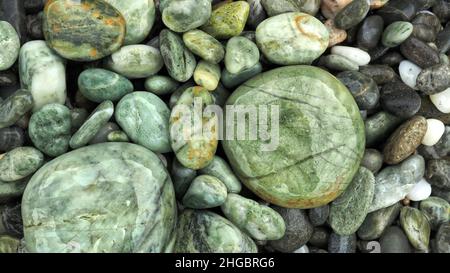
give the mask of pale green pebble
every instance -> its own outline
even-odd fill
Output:
[[[209,20],[204,26],[203,24],[202,30],[208,33],[212,36],[218,39],[228,39],[234,36],[238,36],[243,31],[247,21],[250,11],[250,7],[248,3],[244,1],[234,1],[236,2],[220,3],[213,7],[213,11]]]
[[[28,112],[32,109],[34,103],[32,94],[26,90],[17,90],[5,100],[0,103],[0,128],[5,128],[10,126],[14,124],[18,121]]]
[[[148,77],[145,82],[145,89],[148,91],[153,93],[157,95],[165,95],[173,93],[177,88],[179,85],[179,83],[171,78],[167,76],[158,75],[154,75],[149,77]]]
[[[122,131],[118,130],[110,132],[107,136],[107,140],[110,142],[129,142],[129,139],[126,133]]]
[[[413,32],[413,26],[410,22],[402,21],[398,21],[393,23],[386,27],[382,35],[382,44],[387,47],[395,47],[399,45],[409,38]]]
[[[243,71],[252,67],[257,64],[260,58],[260,54],[257,45],[247,38],[241,36],[237,36],[232,38],[227,42],[225,60],[225,66],[228,71],[233,74],[239,73]]]
[[[225,184],[229,193],[238,193],[242,190],[242,186],[240,182],[233,172],[231,168],[226,161],[219,156],[215,155],[212,161],[209,165],[204,168],[199,170],[199,173],[209,175],[216,177]]]
[[[200,61],[197,66],[194,72],[194,80],[197,85],[202,86],[209,90],[210,91],[212,91],[216,89],[219,83],[221,75],[220,66],[217,64],[211,63],[204,61]]]
[[[423,200],[420,204],[420,209],[427,217],[433,230],[437,230],[440,224],[450,221],[450,205],[447,201],[443,199],[438,197],[433,196]]]
[[[324,66],[330,69],[338,71],[358,71],[360,66],[351,60],[343,56],[335,54],[331,54],[321,58],[321,62],[322,62]]]
[[[20,240],[16,238],[12,237],[8,235],[4,235],[0,236],[0,252],[1,254],[10,253],[17,253],[19,248],[20,242]]]
[[[400,214],[400,223],[408,238],[412,246],[418,250],[422,250],[424,251],[428,250],[431,229],[427,218],[424,213],[417,209],[410,207],[402,207]]]
[[[279,213],[267,206],[260,204],[253,200],[245,198],[237,194],[229,193],[225,202],[221,207],[222,211],[227,219],[246,232],[253,238],[259,240],[276,240],[283,237],[286,229],[284,220]]]
[[[0,21],[0,49],[1,47],[0,54],[0,71],[6,70],[10,68],[14,64],[18,57],[20,48],[20,40],[18,35],[13,26],[9,23],[5,21]]]
[[[146,78],[159,72],[164,65],[160,51],[153,47],[145,45],[129,45],[123,47],[106,59],[106,66],[116,72],[130,79],[139,78]]]
[[[213,63],[218,63],[222,61],[225,55],[225,50],[222,44],[216,39],[202,30],[192,30],[183,34],[183,40],[187,48],[193,53],[197,55],[206,61]]]
[[[260,62],[257,63],[257,64],[252,67],[241,72],[236,74],[230,73],[225,67],[222,71],[221,80],[224,86],[228,88],[233,88],[238,86],[246,81],[251,78],[261,73],[262,71],[262,66]]]
[[[162,12],[162,21],[167,27],[173,31],[178,32],[185,32],[196,28],[201,26],[207,22],[211,15],[212,8],[210,0],[171,0],[164,3],[164,8]]]
[[[450,63],[449,56],[448,56],[444,54],[441,54],[439,55],[440,59],[440,63],[449,65]]]
[[[202,175],[195,178],[190,185],[184,196],[182,200],[183,206],[194,209],[204,209],[213,208],[221,205],[225,202],[227,195],[227,189],[225,185],[218,178],[208,175]]]
[[[4,182],[14,182],[24,178],[34,173],[41,167],[44,162],[44,155],[40,151],[35,148],[31,147],[18,147],[8,152],[0,157],[0,180]]]
[[[94,138],[97,133],[109,120],[112,116],[114,112],[114,104],[110,101],[105,101],[98,106],[87,119],[84,123],[78,130],[71,138],[69,144],[72,149],[76,149],[81,147],[87,145],[92,138]]]

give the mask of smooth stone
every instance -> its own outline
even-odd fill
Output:
[[[416,114],[419,110],[421,106],[421,98],[419,94],[414,90],[405,84],[399,81],[393,81],[395,82],[388,83],[384,85],[381,92],[380,103],[383,109],[400,118],[410,118]]]
[[[24,130],[17,126],[11,126],[13,127],[8,127],[0,129],[0,151],[4,152],[8,152],[17,147],[23,146],[25,142],[25,135]]]
[[[365,127],[366,143],[367,147],[371,147],[386,139],[397,127],[401,123],[401,119],[385,111],[381,111],[368,118],[365,122]]]
[[[441,225],[436,235],[435,243],[435,247],[434,248],[436,253],[450,253],[450,222],[446,222]]]
[[[122,98],[116,107],[115,116],[116,120],[120,126],[133,142],[143,146],[156,153],[166,153],[171,151],[169,136],[169,124],[170,110],[162,100],[157,96],[148,92],[133,92]]]
[[[378,150],[374,149],[366,149],[361,163],[361,166],[366,168],[375,174],[380,170],[383,164],[383,156]]]
[[[202,174],[213,176],[219,179],[226,186],[228,193],[238,193],[242,190],[242,186],[238,178],[236,177],[231,168],[226,161],[219,156],[215,155],[213,159],[209,165],[199,170],[199,173]]]
[[[170,177],[160,159],[152,152],[140,146],[127,143],[104,143],[86,147],[67,153],[48,163],[33,176],[26,188],[22,202],[22,211],[26,248],[30,252],[134,252],[161,252],[169,241],[176,224],[176,206],[173,188]],[[47,202],[51,198],[52,202]]]
[[[0,102],[0,129],[8,127],[14,124],[24,115],[32,109],[33,105],[33,99],[32,95],[29,91],[20,89],[15,92],[4,101]]]
[[[207,23],[211,15],[212,11],[211,0],[170,0],[167,5],[162,12],[162,20],[165,26],[166,26],[173,31],[180,33],[195,29]]]
[[[218,136],[216,133],[218,129],[218,118],[215,114],[205,115],[199,123],[201,129],[192,130],[191,123],[195,121],[197,113],[195,112],[199,107],[203,111],[205,107],[213,104],[213,99],[208,90],[202,87],[196,86],[186,89],[181,95],[171,113],[169,125],[170,139],[171,146],[177,158],[182,165],[189,168],[197,170],[205,167],[212,162],[218,145]],[[202,104],[195,103],[200,100]]]
[[[223,108],[225,106],[226,102],[226,101],[231,94],[223,85],[224,84],[219,83],[217,89],[212,92],[213,100],[214,100],[214,104],[219,106]]]
[[[392,23],[385,28],[383,33],[382,36],[382,44],[387,47],[391,47],[389,48],[395,47],[401,44],[407,39],[410,37],[413,31],[413,25],[409,22],[402,21],[398,21]]]
[[[300,208],[310,208],[328,204],[343,192],[357,170],[364,151],[364,127],[358,108],[347,88],[330,74],[319,68],[308,66],[291,66],[275,69],[258,75],[234,91],[227,101],[227,105],[257,105],[276,104],[281,106],[279,110],[280,118],[278,145],[274,147],[262,140],[226,140],[222,141],[225,152],[236,174],[249,189],[267,202],[283,207]],[[320,136],[327,135],[329,141],[322,142]],[[327,98],[326,103],[319,98]],[[334,109],[331,113],[325,109]],[[314,97],[310,92],[314,89]],[[231,115],[227,110],[225,115]]]
[[[425,42],[433,42],[435,41],[437,37],[437,33],[431,28],[427,25],[423,24],[413,24],[414,27],[413,30],[412,36],[417,38]]]
[[[319,20],[312,16],[304,13],[296,12],[291,12],[278,15],[267,19],[260,24],[256,30],[256,40],[259,48],[266,58],[272,63],[282,65],[309,64],[323,54],[327,48],[329,43],[329,34],[327,29]]]
[[[446,20],[450,19],[450,4],[445,0],[437,0],[435,5],[433,6],[432,11],[435,15],[436,14],[439,19],[443,22],[448,21]]]
[[[400,64],[400,62],[404,60],[404,58],[399,52],[393,51],[392,52],[388,52],[381,57],[380,59],[380,63],[391,66],[396,66]]]
[[[337,234],[333,232],[330,236],[328,244],[328,252],[331,253],[355,253],[356,251],[356,235],[354,234],[346,236],[342,236]]]
[[[347,30],[359,24],[365,18],[369,11],[370,7],[368,0],[354,0],[344,7],[336,16],[334,20],[337,27],[341,29]]]
[[[107,136],[107,141],[110,142],[129,142],[129,139],[126,133],[120,130],[110,132]]]
[[[276,240],[272,240],[268,242],[269,246],[277,251],[285,253],[289,253],[293,252],[301,247],[306,244],[310,240],[313,235],[314,228],[309,221],[305,210],[297,209],[291,209],[274,206],[272,208],[281,215],[285,223],[286,229],[284,236],[280,239]]]
[[[185,90],[191,87],[197,86],[193,80],[190,80],[185,83],[181,84],[171,95],[170,97],[169,104],[170,109],[173,109],[179,99]]]
[[[382,209],[377,210],[368,214],[362,224],[359,228],[357,232],[358,237],[364,240],[369,240],[367,241],[374,240],[380,238],[386,229],[388,227],[396,220],[400,212],[402,205],[398,202],[393,205]]]
[[[374,194],[375,182],[375,178],[372,172],[361,166],[350,184],[344,192],[344,193],[331,203],[330,208],[330,213],[328,221],[335,233],[342,235],[350,235],[355,233],[364,221],[372,202]]]
[[[207,23],[202,26],[201,29],[217,39],[228,39],[234,36],[238,36],[243,31],[249,15],[250,7],[248,3],[244,1],[236,1],[234,2],[226,2],[220,3],[214,6],[212,13]]]
[[[26,177],[35,172],[41,167],[44,162],[44,155],[38,150],[32,147],[18,147],[6,153],[0,157],[0,181],[5,182],[13,182],[18,181]]]
[[[429,11],[422,11],[418,13],[417,13],[411,22],[415,25],[422,24],[427,26],[431,28],[433,31],[438,32],[442,31],[443,28],[439,18],[433,13]]]
[[[218,86],[220,80],[221,74],[220,66],[217,64],[207,62],[202,60],[198,63],[196,68],[194,72],[194,80],[196,84],[205,88],[210,91],[214,91]]]
[[[443,113],[446,114],[450,113],[450,87],[445,90],[436,94],[430,95],[430,99],[431,101],[438,110]]]
[[[425,118],[420,116],[415,116],[402,124],[401,126],[397,128],[395,132],[391,135],[387,141],[383,151],[384,161],[388,164],[397,164],[401,162],[407,158],[414,153],[421,143],[426,133],[427,127],[427,122]]]
[[[433,196],[428,198],[424,200],[420,203],[420,209],[426,216],[430,224],[432,230],[437,230],[440,225],[450,221],[450,204],[445,200],[441,198]]]
[[[26,23],[28,35],[32,40],[42,40],[46,38],[44,38],[43,27],[43,13],[42,11],[37,14],[27,16],[27,21]]]
[[[450,190],[450,161],[443,159],[432,159],[427,162],[427,167],[426,178],[429,183],[435,188],[441,188],[446,190]]]
[[[22,45],[28,40],[26,28],[26,21],[24,3],[22,0],[4,0],[0,2],[0,21],[6,21],[10,23],[14,28],[19,36]]]
[[[96,0],[84,0],[83,2],[72,0],[51,0],[45,5],[43,20],[43,27],[44,35],[48,45],[64,58],[75,61],[91,61],[100,59],[118,50],[122,45],[124,41],[126,30],[126,24],[123,15],[111,5],[104,1]]]
[[[197,171],[184,167],[178,160],[174,159],[170,172],[174,186],[174,188],[177,199],[181,200],[182,198],[185,194],[191,183],[197,175]]]
[[[384,24],[383,18],[377,15],[373,15],[367,17],[363,22],[360,27],[357,34],[357,44],[359,48],[368,50],[376,47],[381,38],[383,32]]]
[[[373,77],[371,78],[379,85],[385,84],[389,82],[393,81],[396,76],[395,72],[390,66],[381,64],[377,64],[373,65],[369,65],[361,66],[359,68],[359,72],[369,77]]]
[[[0,238],[0,252],[1,254],[12,253],[17,253],[19,248],[20,242],[20,240],[11,236],[7,235],[1,235]]]
[[[205,209],[212,208],[220,206],[225,203],[227,196],[227,189],[225,185],[217,178],[213,176],[207,175],[200,175],[193,180],[183,197],[182,202],[183,206],[194,209]]]
[[[82,125],[89,115],[88,111],[86,109],[82,108],[74,108],[70,110],[71,116],[71,131],[73,132],[79,129]]]
[[[292,12],[302,12],[314,15],[318,12],[321,2],[320,0],[279,0],[275,1],[271,0],[262,0],[261,2],[263,6],[269,17],[275,16],[283,13]]]
[[[412,62],[411,62],[407,60],[404,60],[400,62],[399,67],[399,73],[402,80],[406,85],[414,89],[418,88],[417,87],[417,79],[420,74],[421,74],[422,70],[421,68]]]
[[[450,127],[446,126],[444,134],[441,138],[436,144],[431,147],[425,147],[428,148],[432,148],[432,152],[433,151],[431,156],[427,156],[426,155],[427,159],[439,159],[443,157],[445,157],[450,154]],[[424,147],[426,146],[421,146]]]
[[[153,75],[159,72],[164,65],[162,56],[158,49],[145,45],[128,45],[113,53],[106,61],[106,66],[112,70],[130,79],[141,78],[145,78]]]
[[[320,248],[327,248],[328,243],[330,235],[327,229],[323,227],[315,227],[313,232],[308,242],[309,245]]]
[[[400,49],[401,53],[408,59],[422,68],[426,68],[440,63],[438,62],[440,61],[438,52],[424,42],[414,37],[410,37],[401,44]]]
[[[425,172],[425,162],[422,156],[418,155],[414,155],[398,165],[386,167],[375,177],[375,191],[374,198],[368,212],[371,212],[388,207],[403,199],[422,178]]]
[[[307,245],[305,245],[303,246],[298,249],[292,252],[295,253],[301,253],[299,254],[304,253],[310,253],[310,251]]]
[[[280,214],[268,206],[258,204],[256,201],[245,198],[237,194],[231,193],[227,196],[225,203],[220,207],[226,218],[248,234],[253,238],[259,240],[276,240],[280,239],[284,236],[286,228],[284,220]]]
[[[428,146],[432,146],[438,143],[440,139],[441,139],[445,132],[445,126],[443,122],[439,120],[435,119],[427,119],[427,130],[425,135],[422,141],[422,145]]]
[[[15,183],[0,181],[0,204],[6,203],[10,202],[15,201],[21,197],[23,193],[28,182],[28,178],[22,179],[24,180],[13,182]]]
[[[195,58],[193,54],[186,48],[183,41],[180,36],[175,33],[168,30],[162,30],[159,35],[160,39],[160,48],[162,57],[164,61],[165,66],[170,76],[175,80],[181,82],[185,82],[189,80],[192,76],[196,67],[197,63]]]
[[[436,94],[445,90],[450,87],[450,64],[440,64],[423,69],[416,79],[417,84],[417,88],[424,93],[430,95]]]
[[[156,13],[155,5],[153,0],[135,0],[131,1],[121,0],[106,0],[106,2],[110,4],[120,12],[123,16],[125,20],[126,24],[126,33],[124,43],[126,45],[137,44],[143,41],[149,34],[152,28],[155,21]]]
[[[48,104],[33,114],[29,122],[28,133],[35,147],[42,151],[44,153],[52,157],[56,157],[67,152],[69,148],[69,141],[71,137],[71,114],[69,109],[65,106],[57,104]]]
[[[421,179],[411,190],[407,195],[406,198],[412,201],[418,202],[427,199],[431,194],[432,189],[431,186],[425,179]]]
[[[428,250],[430,235],[430,225],[426,217],[420,210],[410,207],[402,207],[400,214],[400,223],[410,242],[412,246],[418,250]]]
[[[370,0],[370,5],[371,9],[377,9],[382,8],[385,4],[389,2],[389,0]]]
[[[309,219],[313,226],[315,227],[324,225],[327,221],[329,216],[330,211],[330,207],[329,205],[326,205],[318,207],[312,208],[308,211],[308,213]]]
[[[247,0],[248,5],[249,3],[250,9],[249,16],[247,20],[247,24],[253,28],[255,28],[263,21],[267,18],[267,15],[265,10],[262,4],[262,0]]]
[[[108,135],[112,132],[116,131],[120,129],[118,125],[115,123],[111,122],[107,122],[104,126],[101,127],[93,138],[89,141],[89,145],[91,145],[101,143],[108,142]]]
[[[396,226],[392,226],[387,229],[380,239],[381,253],[411,253],[411,248],[408,239],[402,229]]]
[[[23,228],[21,212],[21,207],[20,203],[15,202],[13,203],[9,203],[4,205],[0,205],[0,234],[6,234],[19,237],[23,237]]]
[[[374,108],[378,104],[380,97],[380,93],[378,87],[376,83],[372,78],[365,75],[359,72],[355,71],[346,71],[338,74],[336,77],[346,86],[353,96],[360,110],[369,110]]]
[[[216,39],[202,30],[195,29],[187,32],[183,34],[183,40],[185,45],[191,52],[200,57],[204,60],[212,63],[216,64],[222,61],[225,55],[225,50],[222,44]]]
[[[16,86],[18,82],[18,78],[15,72],[11,71],[12,70],[9,70],[5,71],[0,71],[0,87],[9,87]]]
[[[438,48],[440,53],[445,53],[449,51],[450,49],[450,27],[447,26],[444,30],[438,33],[437,32],[436,40],[436,44]]]
[[[327,29],[329,33],[329,42],[328,46],[329,48],[341,43],[345,41],[347,37],[347,32],[344,30],[340,29],[335,26],[334,20],[330,19],[328,19],[324,24]]]
[[[236,87],[240,85],[246,81],[261,73],[263,69],[261,64],[259,61],[256,65],[248,69],[236,74],[234,74],[230,73],[225,67],[222,71],[221,78],[222,83],[226,88],[230,88],[231,89]]]
[[[409,21],[413,18],[416,13],[417,9],[414,3],[415,1],[394,0],[390,0],[387,4],[382,7],[377,13],[382,16],[386,23],[389,24],[396,21]]]
[[[182,212],[178,219],[176,234],[176,241],[173,253],[257,253],[257,247],[252,239],[229,221],[218,214],[205,210],[193,210],[187,209]]]
[[[2,50],[0,53],[0,71],[6,70],[10,68],[14,64],[17,59],[19,54],[20,44],[20,39],[18,35],[13,26],[9,23],[5,21],[0,21],[0,47]]]
[[[322,0],[321,5],[321,11],[322,15],[328,19],[334,19],[337,14],[347,5],[353,1],[354,0]]]
[[[179,85],[179,83],[170,77],[162,75],[155,75],[148,77],[145,82],[145,89],[148,91],[160,96],[171,94],[176,90]]]
[[[112,116],[114,112],[114,104],[110,101],[104,101],[95,109],[79,129],[72,136],[69,142],[70,147],[73,149],[77,149],[88,144],[95,136],[98,132],[109,120]]]
[[[225,61],[224,59],[226,69],[232,74],[236,74],[246,70],[252,67],[258,63],[260,58],[260,54],[257,45],[247,38],[239,36],[237,36],[228,40],[226,48]]]
[[[320,62],[322,62],[324,66],[330,69],[338,71],[358,71],[360,67],[356,63],[349,59],[340,55],[335,54],[331,54],[326,56],[321,57]]]
[[[19,57],[19,71],[21,84],[22,88],[26,89],[32,93],[34,104],[33,111],[37,111],[42,107],[47,104],[53,103],[64,104],[66,99],[66,73],[64,60],[53,52],[47,45],[45,41],[35,40],[37,41],[30,41],[22,46]]]
[[[358,48],[346,46],[335,46],[331,48],[331,53],[334,54],[340,55],[347,58],[351,60],[360,66],[366,65],[369,64],[369,63],[371,59],[370,55],[366,52]]]

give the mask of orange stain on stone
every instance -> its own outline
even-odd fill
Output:
[[[90,56],[92,57],[96,57],[98,53],[98,51],[94,48],[92,48],[89,53]]]
[[[322,37],[313,32],[309,32],[303,29],[302,24],[306,24],[309,19],[310,21],[311,17],[312,16],[306,15],[299,15],[294,18],[295,23],[295,27],[300,31],[300,33],[309,38],[313,40],[317,40],[318,41],[322,40]]]

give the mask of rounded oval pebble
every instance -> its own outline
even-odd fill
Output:
[[[373,109],[378,103],[380,96],[379,90],[377,85],[373,79],[359,72],[355,71],[347,71],[340,73],[336,76],[349,90],[355,99],[358,105],[360,110],[366,110]]]
[[[380,240],[381,253],[411,253],[411,248],[408,239],[404,232],[397,226],[392,226],[387,229],[381,237]]]
[[[356,63],[349,59],[340,55],[334,54],[329,54],[331,55],[323,56],[320,60],[323,64],[325,66],[330,69],[338,71],[358,71],[360,67]]]
[[[225,58],[225,67],[229,72],[234,74],[239,73],[256,65],[260,59],[260,55],[258,47],[250,40],[244,37],[237,36],[232,38],[227,42]]]
[[[384,26],[384,22],[381,16],[376,15],[372,15],[367,17],[363,22],[361,26],[358,31],[357,38],[357,44],[359,48],[368,50],[376,47],[382,35]]]
[[[422,144],[428,146],[432,146],[438,143],[445,131],[445,126],[442,122],[442,121],[435,119],[427,119],[427,130],[425,135],[422,141]]]
[[[379,15],[382,16],[386,23],[389,24],[396,21],[410,21],[415,14],[416,14],[417,8],[415,4],[416,1],[393,0],[390,0],[387,4],[382,7],[378,12]]]
[[[205,88],[210,91],[212,91],[216,89],[218,85],[220,80],[221,74],[220,66],[216,64],[207,62],[202,60],[198,63],[196,68],[194,72],[194,80],[196,84]]]
[[[32,147],[18,147],[8,152],[0,157],[0,181],[7,182],[12,182],[17,181],[35,172],[41,167],[44,162],[44,157],[42,153],[38,150]]]
[[[6,70],[10,68],[14,64],[17,59],[19,54],[20,44],[20,40],[18,35],[13,26],[9,23],[5,21],[0,21],[0,48],[2,49],[0,53],[0,71]]]
[[[400,214],[400,223],[408,238],[412,246],[418,250],[428,250],[429,241],[430,237],[430,226],[428,221],[426,217],[422,212],[417,209],[410,207],[403,207]]]
[[[165,95],[167,95],[172,93],[176,90],[179,85],[179,83],[174,80],[170,77],[161,75],[154,75],[149,77],[148,77],[145,82],[145,89],[148,91],[160,96]]]
[[[365,128],[366,142],[368,147],[372,147],[373,145],[378,143],[385,139],[391,133],[396,129],[398,124],[403,120],[385,111],[381,111],[366,119],[365,124]]]
[[[324,225],[327,221],[329,216],[330,209],[329,205],[325,205],[319,207],[311,208],[308,212],[309,219],[314,227],[320,226]]]
[[[233,193],[238,193],[242,190],[242,186],[240,182],[233,172],[231,168],[226,161],[219,156],[215,155],[213,159],[209,165],[199,170],[199,173],[208,175],[216,177],[226,185],[228,192]]]
[[[364,167],[368,169],[373,173],[377,173],[381,168],[383,164],[383,157],[381,153],[378,150],[374,149],[366,149],[361,164],[362,167]]]
[[[344,30],[340,29],[336,27],[333,20],[329,19],[324,23],[324,24],[327,29],[328,29],[329,35],[329,42],[328,47],[331,47],[341,43],[347,38],[347,32]]]
[[[414,201],[421,201],[427,199],[431,194],[432,188],[431,190],[431,185],[424,179],[423,179],[418,182],[406,196],[409,200]]]
[[[221,81],[225,87],[230,88],[234,88],[238,86],[248,80],[261,73],[263,69],[262,65],[259,61],[256,65],[248,69],[236,74],[234,74],[230,73],[225,67],[222,71],[221,77]]]
[[[182,202],[185,207],[196,209],[205,209],[217,207],[223,205],[227,197],[227,189],[225,185],[217,178],[209,175],[202,175],[195,178],[190,185],[183,197]]]
[[[201,30],[192,30],[183,34],[183,40],[187,48],[193,53],[199,56],[206,61],[217,64],[222,61],[225,55],[225,50],[222,44],[212,36]]]
[[[410,37],[401,44],[400,49],[401,53],[408,59],[422,68],[426,68],[438,64],[440,60],[438,52],[424,42],[414,37]]]
[[[423,200],[420,204],[420,209],[427,217],[430,223],[432,229],[434,230],[438,229],[439,225],[448,222],[450,219],[450,204],[443,199],[438,197],[433,196]]]
[[[250,12],[250,7],[248,3],[244,1],[235,1],[233,2],[225,2],[217,4],[213,7],[213,11],[207,23],[203,25],[201,29],[217,39],[228,39],[234,36],[238,36],[243,31]]]
[[[450,113],[450,87],[445,90],[441,92],[436,94],[430,95],[430,100],[439,111],[446,114]]]
[[[435,94],[441,92],[450,87],[450,65],[443,63],[423,69],[418,76],[416,81],[417,85],[417,88],[426,94],[430,95]]]
[[[399,45],[405,41],[412,34],[413,30],[413,26],[411,23],[403,21],[398,21],[393,23],[386,27],[383,33],[382,38],[382,44],[387,47],[395,47]]]
[[[344,46],[335,46],[331,48],[331,53],[343,56],[351,60],[360,66],[366,65],[369,64],[370,60],[371,60],[370,55],[366,52],[360,49],[354,47]]]
[[[391,225],[397,218],[400,212],[402,205],[398,202],[397,202],[391,206],[377,210],[368,214],[359,229],[357,233],[358,237],[364,240],[374,240],[379,238],[384,233],[385,229]]]
[[[20,89],[15,92],[11,95],[5,100],[0,103],[0,129],[3,128],[8,127],[14,124],[25,114],[32,109],[33,105],[33,96],[29,91]]]
[[[420,67],[413,63],[407,60],[405,60],[400,62],[399,67],[399,73],[402,80],[405,84],[414,89],[416,89],[417,82],[417,78],[422,71]]]
[[[173,31],[178,32],[185,32],[194,29],[203,25],[207,22],[211,15],[211,11],[212,9],[210,0],[185,0],[181,1],[168,1],[167,5],[162,12],[162,21],[167,27]]]
[[[354,0],[347,5],[336,15],[335,20],[336,27],[347,30],[355,26],[361,22],[366,16],[370,8],[369,1],[365,0]]]
[[[394,81],[390,83],[385,84],[382,89],[380,102],[383,109],[401,118],[409,118],[415,115],[419,110],[421,106],[422,101],[420,95],[414,90],[408,86],[401,82]]]
[[[390,66],[381,64],[377,65],[373,65],[359,66],[359,72],[367,76],[372,77],[373,80],[378,84],[385,84],[393,81],[396,76],[395,72]]]

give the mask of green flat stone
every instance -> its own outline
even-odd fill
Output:
[[[207,22],[211,15],[211,9],[212,9],[210,0],[170,0],[165,2],[164,8],[162,12],[162,21],[167,27],[173,31],[178,32],[185,32],[197,28],[201,26]]]
[[[221,75],[220,65],[216,64],[207,62],[202,60],[198,63],[196,68],[194,72],[194,80],[196,84],[205,88],[210,91],[214,91],[217,87],[219,83]]]
[[[195,178],[192,182],[184,195],[182,200],[182,204],[186,207],[194,209],[205,209],[217,207],[223,204],[227,197],[227,189],[225,185],[218,178],[208,175],[202,175]]]
[[[149,34],[153,26],[155,19],[156,15],[156,11],[155,7],[154,0],[135,0],[131,1],[127,0],[104,0],[110,4],[114,7],[122,14],[125,19],[126,25],[126,33],[124,43],[126,45],[137,44],[143,41]]]
[[[116,73],[103,69],[94,68],[85,70],[79,75],[78,82],[78,86],[81,93],[88,99],[94,102],[100,103],[106,100],[117,101],[121,99],[125,95],[133,91],[134,88],[132,83],[126,78]]]
[[[329,222],[334,232],[340,235],[350,235],[356,232],[363,222],[366,217],[369,208],[373,200],[375,183],[375,178],[371,171],[363,167],[360,167],[353,180],[347,188],[344,193],[331,203],[330,209]]]
[[[177,237],[175,246],[173,251],[176,253],[257,253],[257,249],[256,245],[249,236],[242,232],[228,220],[219,215],[209,211],[203,210],[188,210],[183,211],[179,217],[177,228]]]
[[[400,213],[400,223],[408,238],[412,246],[418,250],[428,250],[429,241],[430,237],[430,225],[426,216],[422,212],[417,209],[410,207],[403,207]]]
[[[238,36],[243,31],[247,21],[250,11],[250,7],[248,3],[244,1],[236,1],[234,2],[228,2],[220,3],[213,7],[213,11],[209,20],[201,29],[217,39],[228,39],[234,36]]]
[[[286,229],[285,222],[279,213],[267,206],[258,204],[256,201],[245,198],[237,194],[229,193],[225,202],[221,207],[222,211],[227,219],[229,220],[256,240],[276,240],[283,237]]]
[[[43,17],[43,32],[48,45],[66,59],[77,61],[90,61],[97,60],[109,55],[119,49],[124,41],[126,30],[126,25],[125,20],[121,13],[112,6],[106,2],[101,0],[49,0],[45,7]]]
[[[169,125],[170,111],[164,102],[160,98],[153,94],[148,92],[134,92],[127,95],[117,104],[115,115],[116,120],[120,126],[132,141],[153,151],[159,153],[166,153],[171,151],[169,132]]]
[[[217,63],[221,62],[225,55],[225,50],[223,46],[220,42],[210,35],[203,31],[199,30],[192,30],[183,34],[183,40],[187,48],[193,53],[199,56],[206,61],[213,63]]]
[[[31,93],[26,90],[18,90],[10,96],[5,100],[0,103],[0,129],[3,128],[8,127],[12,125],[18,121],[22,116],[32,109],[33,105],[33,98]]]
[[[27,251],[60,253],[67,252],[101,253],[110,252],[162,252],[170,240],[176,224],[176,205],[171,179],[161,161],[154,153],[140,146],[127,143],[103,143],[82,148],[63,155],[46,164],[31,179],[25,191],[22,201],[22,214],[24,226],[24,235]]]
[[[88,144],[91,139],[94,138],[97,133],[101,128],[103,126],[107,123],[112,116],[114,112],[114,104],[110,101],[105,101],[98,106],[91,114],[83,124],[78,130],[71,138],[69,144],[72,149],[77,149]]]
[[[258,63],[260,58],[260,54],[257,45],[247,38],[239,36],[232,38],[227,42],[225,60],[225,66],[228,71],[233,74],[239,73],[252,67]]]
[[[253,77],[261,73],[263,68],[260,62],[259,62],[254,66],[252,67],[240,72],[235,74],[231,73],[225,68],[222,71],[221,80],[224,86],[228,88],[234,88],[238,86]]]
[[[171,78],[167,76],[157,75],[153,75],[146,79],[145,84],[145,89],[148,91],[160,96],[170,94],[174,92],[177,88],[179,85],[179,83]]]
[[[20,44],[20,40],[18,35],[13,26],[9,23],[5,21],[0,21],[0,48],[2,49],[0,52],[0,71],[6,70],[10,68],[14,64],[17,59],[19,54]]]
[[[0,181],[5,182],[13,182],[18,181],[32,174],[40,168],[44,162],[44,155],[38,150],[32,147],[18,147],[6,153],[0,157]]]
[[[239,193],[243,187],[238,179],[234,174],[227,162],[219,156],[215,155],[213,159],[209,165],[199,170],[199,173],[209,175],[216,177],[226,185],[228,192],[233,193]]]
[[[309,64],[323,54],[327,48],[329,43],[329,33],[327,29],[319,20],[312,16],[305,13],[294,12],[277,15],[264,20],[256,29],[256,41],[261,51],[270,62],[281,65],[305,64]]]
[[[368,214],[360,227],[357,232],[358,237],[364,240],[368,241],[373,240],[380,238],[383,233],[386,229],[388,227],[396,220],[400,212],[402,205],[398,202],[393,205],[389,207],[377,210]]]
[[[393,23],[386,27],[382,35],[382,44],[387,47],[395,47],[399,45],[405,41],[406,39],[410,37],[413,32],[413,26],[414,25],[409,22],[403,21],[398,21]]]
[[[65,106],[57,104],[48,104],[32,115],[29,122],[28,133],[35,147],[51,157],[55,157],[60,155],[66,153],[69,148],[69,141],[71,137],[71,127],[72,123],[70,110]]]
[[[274,136],[271,141],[264,141],[260,138],[256,140],[226,140],[222,141],[225,152],[236,174],[245,185],[260,197],[268,202],[284,207],[301,208],[309,208],[322,206],[334,200],[345,190],[357,171],[364,152],[365,142],[363,121],[353,97],[344,85],[329,73],[319,68],[308,66],[290,66],[276,69],[260,74],[239,87],[228,99],[227,105],[239,105],[246,108],[271,104],[273,107],[266,108],[268,113],[273,112],[275,106],[279,106],[279,134],[275,134],[269,130]],[[234,114],[226,111],[225,115]]]
[[[19,248],[20,242],[20,240],[16,238],[7,235],[3,235],[1,236],[0,237],[0,253],[4,254],[5,253],[17,253]]]
[[[106,61],[106,66],[112,70],[128,78],[134,79],[135,78],[146,78],[159,72],[164,65],[160,51],[153,47],[145,45],[129,45],[123,47],[118,51],[112,54]]]
[[[330,69],[338,71],[358,71],[360,66],[351,60],[343,56],[335,54],[331,54],[321,58],[321,62],[322,62],[324,66]]]

